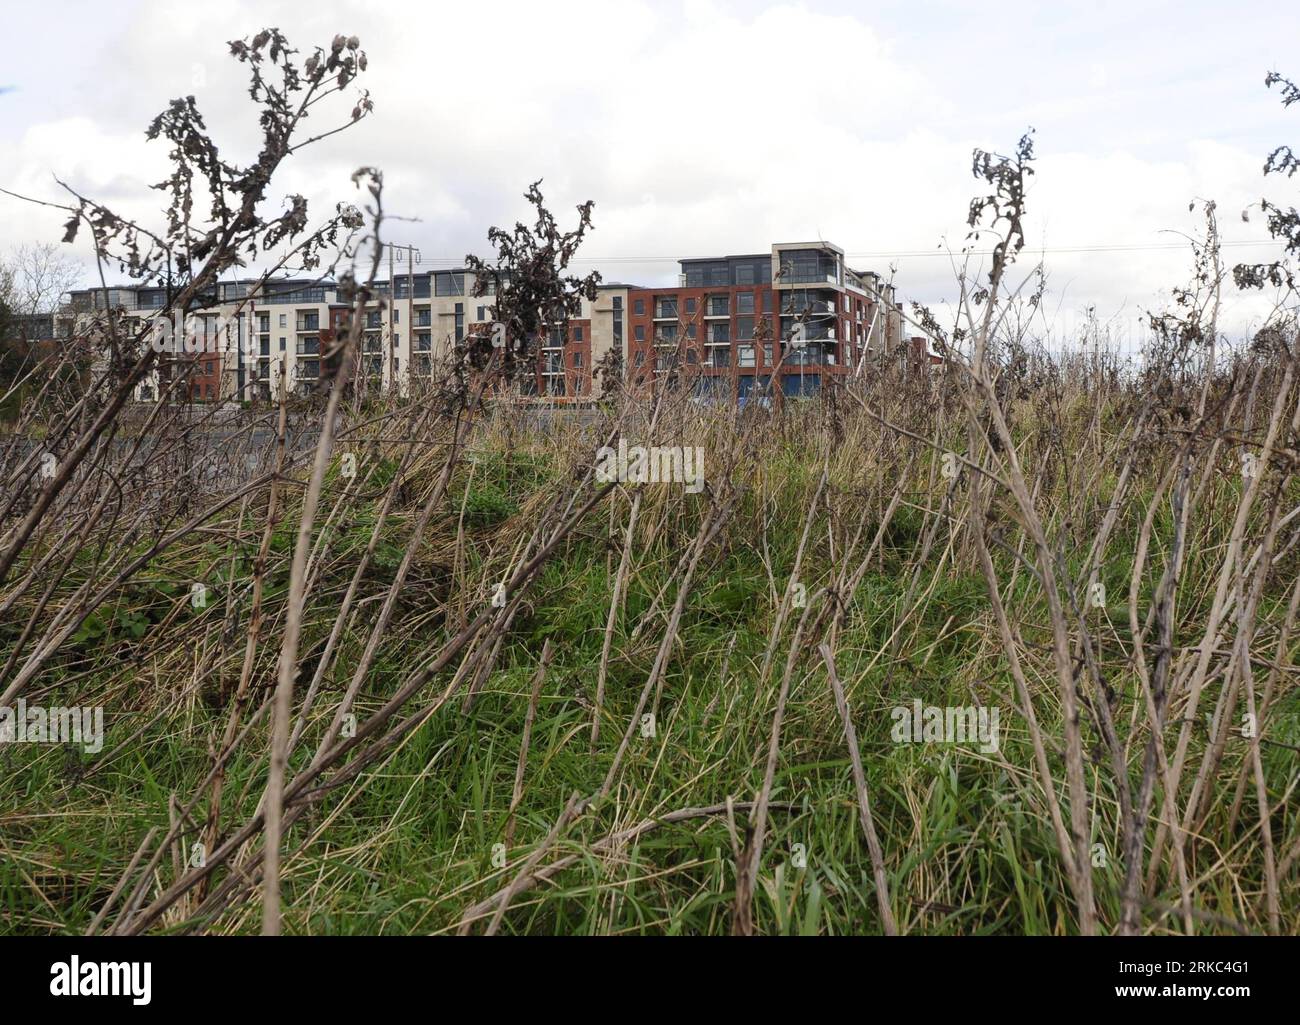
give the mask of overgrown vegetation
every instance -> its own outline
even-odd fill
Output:
[[[462,355],[437,394],[344,403],[347,360],[321,404],[297,413],[318,429],[295,444],[287,404],[216,425],[164,403],[133,413],[121,390],[151,357],[111,334],[115,363],[84,392],[40,391],[0,453],[6,489],[0,512],[0,705],[104,706],[105,749],[7,744],[0,755],[0,920],[7,931],[97,932],[1028,933],[1298,932],[1300,697],[1295,678],[1300,427],[1295,324],[1284,314],[1240,352],[1224,347],[1215,321],[1224,280],[1212,207],[1190,284],[1152,325],[1155,342],[1135,364],[1109,354],[1049,356],[1008,315],[1042,276],[1013,283],[1033,147],[1025,138],[1011,157],[977,153],[973,169],[990,192],[971,206],[971,227],[1000,237],[989,272],[959,279],[956,323],[922,314],[944,341],[945,365],[930,371],[881,360],[825,386],[821,400],[739,408],[696,404],[678,366],[649,397],[615,388],[589,413],[544,412],[491,390],[503,367],[489,346]],[[706,453],[706,489],[599,482],[595,452],[620,437],[641,445],[698,446]],[[511,322],[542,323],[586,287],[554,259],[566,238],[537,198],[539,218]],[[897,742],[893,710],[923,706],[998,708],[998,744]],[[275,228],[250,221],[206,251],[221,268],[232,244],[303,228],[305,214]],[[58,472],[45,476],[28,432],[40,416],[54,425],[42,448],[58,454]],[[366,244],[378,245],[383,216],[378,174],[371,173]],[[356,41],[338,37],[330,72],[365,70]],[[280,96],[266,138],[281,155],[293,147]],[[235,53],[292,61],[284,41],[269,35]],[[177,302],[190,303],[206,270],[187,263]],[[185,140],[197,117],[182,105],[168,130]],[[169,245],[190,244],[197,230],[180,218]],[[101,208],[81,200],[76,215],[102,225]],[[264,192],[275,164],[268,158],[251,183]],[[233,169],[209,167],[216,193]],[[358,314],[370,289],[353,281]]]

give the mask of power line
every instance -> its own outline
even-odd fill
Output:
[[[1026,247],[1025,253],[1043,255],[1170,251],[1188,249],[1188,242],[1137,244],[1100,244],[1054,247]],[[992,256],[993,250],[974,250],[964,253],[960,250],[950,253],[944,249],[883,252],[868,252],[846,253],[845,260],[886,260],[910,258],[949,258],[963,256]],[[647,256],[616,256],[612,257],[583,257],[573,259],[573,264],[678,264],[681,257]],[[1280,240],[1245,240],[1220,242],[1220,248],[1256,247],[1283,244]],[[461,266],[463,258],[438,257],[431,259],[432,263],[449,266]]]

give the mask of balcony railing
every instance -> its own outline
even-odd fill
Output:
[[[784,362],[787,367],[810,366],[837,366],[838,360],[833,347],[824,348],[820,346],[811,345],[804,348],[792,348],[787,349]]]
[[[301,304],[322,303],[326,301],[325,289],[321,287],[316,287],[279,292],[266,292],[260,297],[259,301],[266,304]]]
[[[804,268],[787,265],[782,267],[782,272],[779,280],[781,284],[804,284],[821,283],[838,284],[837,276],[833,271],[829,272],[823,269]]]

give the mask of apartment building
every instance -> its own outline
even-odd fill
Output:
[[[170,345],[156,370],[137,387],[136,399],[151,402],[167,391],[175,373],[184,369],[191,401],[268,399],[277,394],[282,377],[289,393],[310,394],[326,369],[322,363],[333,339],[348,328],[352,307],[339,299],[337,284],[315,280],[275,279],[262,283],[251,281],[223,282],[183,326],[169,321],[162,330],[183,343]],[[493,315],[491,295],[473,297],[473,276],[465,270],[441,270],[403,276],[375,285],[383,301],[374,301],[366,308],[358,386],[388,389],[395,383],[404,394],[429,382],[437,364],[473,331],[490,331]],[[593,303],[583,299],[580,315],[547,331],[536,346],[536,368],[520,383],[524,393],[569,401],[593,397],[600,391],[591,370],[621,335],[621,296],[626,288],[604,288]],[[150,328],[167,302],[165,288],[121,288],[77,290],[59,316],[65,335],[84,330],[87,323],[113,309],[123,336],[134,336]]]
[[[629,363],[634,384],[647,385],[658,379],[688,380],[699,397],[744,402],[757,390],[789,397],[810,396],[819,393],[824,377],[854,373],[872,353],[882,357],[901,350],[903,318],[892,286],[874,273],[847,268],[842,248],[820,241],[772,244],[768,252],[681,260],[678,286],[629,290]]]
[[[659,382],[688,383],[700,398],[744,402],[757,389],[788,397],[816,395],[826,377],[854,373],[868,360],[902,352],[903,315],[891,285],[872,272],[850,270],[840,247],[822,241],[774,244],[764,253],[680,260],[677,286],[647,287],[617,282],[600,285],[594,301],[583,300],[578,315],[545,331],[537,343],[534,370],[519,382],[521,392],[554,402],[584,401],[599,396],[602,384],[593,372],[612,350],[620,353],[633,388],[651,389]],[[173,345],[135,396],[145,402],[171,391],[175,373],[185,371],[188,398],[194,401],[271,399],[283,380],[288,393],[309,394],[329,370],[322,364],[333,340],[348,328],[352,310],[334,283],[301,279],[221,282],[185,325],[171,324],[172,338],[185,338],[186,345]],[[473,275],[463,268],[398,275],[375,286],[381,298],[366,308],[357,386],[413,394],[432,380],[438,364],[471,334],[492,331],[492,295],[474,297]],[[62,334],[72,333],[92,315],[114,309],[125,336],[139,333],[166,306],[166,290],[154,286],[75,291],[58,320]]]

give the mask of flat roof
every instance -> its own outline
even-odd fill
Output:
[[[707,257],[682,258],[677,261],[680,263],[715,262],[748,259],[771,259],[771,251],[765,251],[765,252],[753,254],[743,254]]]

